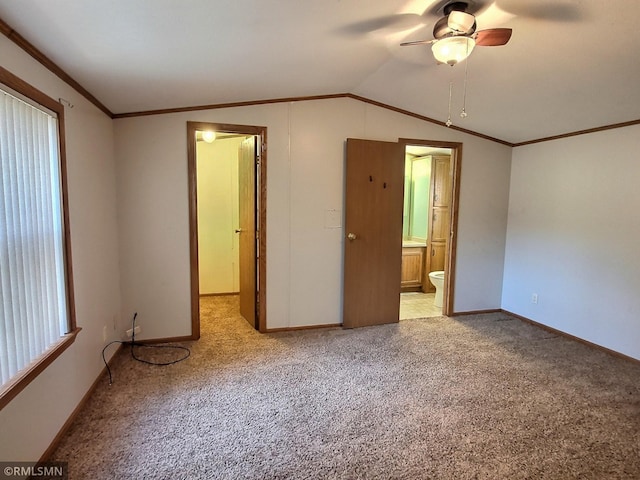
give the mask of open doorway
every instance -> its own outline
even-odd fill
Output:
[[[191,305],[192,313],[192,339],[200,338],[201,299],[206,296],[237,296],[241,316],[254,328],[264,332],[266,328],[266,191],[264,187],[266,178],[266,128],[213,123],[187,122],[190,226]]]
[[[444,288],[441,315],[449,315],[453,313],[455,262],[460,170],[462,147],[460,143],[405,139],[393,142],[348,138],[346,144],[345,187],[345,233],[343,271],[343,325],[346,329],[399,322],[400,316],[402,273],[403,208],[404,194],[405,150],[407,145],[450,149],[448,169],[441,171],[450,181],[450,187],[437,198],[447,200],[449,220],[446,224],[437,223],[431,226],[432,231],[439,227],[442,231],[441,242],[435,242],[435,235],[427,236],[422,261],[417,264],[422,270],[418,278],[428,275],[431,265],[436,266],[436,261],[429,258],[430,265],[426,266],[427,255],[436,256],[439,251],[443,251]],[[434,208],[443,206],[433,203]]]
[[[403,140],[405,152],[405,174],[402,245],[402,265],[400,319],[422,318],[450,314],[453,310],[453,280],[455,260],[455,234],[457,227],[458,184],[461,155],[461,145],[456,143]]]

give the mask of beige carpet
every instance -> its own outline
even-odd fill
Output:
[[[203,338],[193,345],[190,359],[169,367],[154,367],[133,361],[126,351],[115,361],[113,386],[104,380],[51,459],[69,462],[70,479],[535,479],[640,479],[640,366],[525,324],[504,314],[404,321],[399,324],[353,330],[329,329],[262,335],[252,330],[236,313],[236,298],[205,298],[203,309]],[[167,359],[167,352],[152,352],[156,358]]]

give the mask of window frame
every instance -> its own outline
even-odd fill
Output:
[[[59,156],[61,187],[61,214],[63,229],[63,247],[65,274],[65,287],[67,306],[67,319],[69,332],[49,347],[45,351],[0,388],[0,411],[72,344],[81,329],[76,324],[72,269],[70,231],[68,213],[68,195],[66,157],[64,119],[64,109],[63,105],[0,66],[0,83],[24,96],[37,106],[42,106],[56,113],[57,117]]]

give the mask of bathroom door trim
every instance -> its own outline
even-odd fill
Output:
[[[449,148],[452,152],[450,217],[449,232],[447,244],[447,253],[445,265],[445,287],[443,293],[443,315],[450,316],[455,313],[453,309],[454,301],[455,271],[456,259],[458,218],[460,187],[460,178],[463,144],[459,142],[452,142],[417,139],[400,138],[398,141],[406,150],[406,146],[413,145],[443,148]]]
[[[191,339],[196,340],[200,338],[199,274],[198,259],[197,187],[196,148],[196,131],[212,130],[217,132],[241,135],[253,135],[260,138],[260,149],[256,152],[257,172],[255,197],[257,202],[256,215],[256,225],[258,232],[257,265],[257,293],[256,298],[258,322],[257,329],[263,333],[267,330],[266,303],[266,243],[267,193],[266,189],[267,181],[267,127],[204,122],[195,122],[187,121],[187,154],[189,209],[190,276],[191,302]]]

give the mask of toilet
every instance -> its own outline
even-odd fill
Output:
[[[434,302],[434,306],[441,308],[443,303],[444,276],[445,272],[443,271],[434,271],[429,273],[429,279],[431,283],[435,286],[436,292]]]

